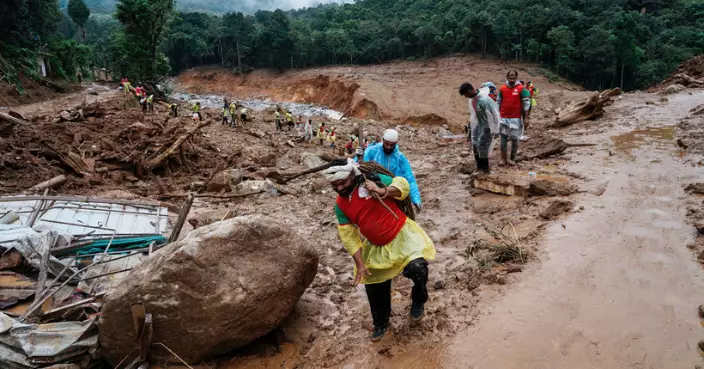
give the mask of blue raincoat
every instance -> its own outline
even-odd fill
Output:
[[[404,178],[409,182],[410,188],[410,196],[413,204],[421,204],[421,198],[419,189],[414,175],[410,165],[407,159],[403,153],[401,153],[397,145],[392,154],[388,155],[383,151],[383,143],[378,143],[366,148],[364,156],[364,161],[374,161],[392,172],[394,176],[399,176]]]

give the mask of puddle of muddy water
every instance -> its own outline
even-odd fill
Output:
[[[676,145],[675,139],[676,137],[675,126],[666,126],[664,127],[650,127],[643,129],[636,130],[615,136],[611,136],[611,140],[617,150],[630,154],[632,150],[640,147],[645,143],[669,144]]]
[[[240,104],[257,112],[266,110],[277,106],[282,106],[296,116],[300,115],[305,117],[320,116],[324,116],[330,119],[340,120],[344,113],[321,106],[316,105],[291,102],[279,102],[268,99],[234,99]],[[223,105],[223,98],[233,99],[227,96],[214,94],[202,95],[182,93],[174,93],[169,97],[181,101],[186,101],[190,104],[194,104],[199,101],[203,107],[221,109]]]

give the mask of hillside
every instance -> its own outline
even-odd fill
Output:
[[[240,12],[247,14],[252,14],[259,10],[271,10],[280,9],[285,10],[296,9],[315,6],[319,4],[353,2],[350,0],[233,0],[229,1],[207,0],[176,0],[177,9],[183,11],[199,11],[215,13]],[[85,0],[86,4],[92,12],[103,13],[114,11],[116,0]],[[68,5],[68,0],[59,0],[60,8],[64,8]]]

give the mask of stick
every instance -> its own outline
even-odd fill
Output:
[[[284,182],[279,184],[283,184],[288,182],[301,176],[313,173],[319,172],[326,169],[330,168],[332,165],[332,163],[327,163],[316,167],[312,168],[296,173],[294,173],[281,181]]]
[[[209,120],[207,121],[201,121],[196,125],[192,127],[185,133],[181,136],[165,151],[147,162],[144,167],[150,171],[160,166],[167,158],[176,153],[180,146],[190,137],[196,132],[200,129],[210,124],[212,122]]]
[[[95,297],[92,297],[78,301],[74,303],[59,307],[48,311],[41,315],[45,316],[61,311],[65,310],[82,305],[83,304],[91,302],[95,300]]]
[[[64,175],[59,175],[48,180],[37,184],[30,188],[29,187],[29,191],[39,191],[47,189],[53,189],[58,187],[62,185],[67,181],[67,177]]]
[[[191,207],[193,203],[195,197],[193,193],[189,193],[186,202],[183,206],[180,213],[176,224],[170,236],[168,241],[169,243],[174,242],[177,240],[180,233],[182,229]]]

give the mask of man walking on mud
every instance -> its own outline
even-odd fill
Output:
[[[517,82],[518,74],[516,71],[512,70],[507,73],[507,81],[499,90],[497,98],[497,104],[499,107],[501,123],[500,125],[502,166],[509,165],[508,156],[508,141],[511,140],[511,149],[510,164],[514,166],[520,138],[523,136],[523,130],[529,126],[530,106],[530,92],[521,84]]]
[[[365,150],[364,161],[373,161],[379,164],[397,176],[401,176],[407,180],[410,186],[410,194],[412,202],[418,212],[422,211],[421,195],[413,172],[409,162],[403,153],[398,148],[399,133],[393,129],[389,129],[384,132],[382,143],[371,146]]]
[[[478,171],[485,173],[490,173],[489,162],[489,156],[493,147],[493,142],[497,138],[499,131],[499,113],[496,105],[491,97],[489,88],[482,88],[478,91],[469,83],[465,83],[460,86],[459,93],[469,99],[469,110],[470,116],[469,135]]]
[[[338,194],[334,208],[338,221],[338,234],[344,246],[354,260],[354,284],[363,283],[365,286],[374,325],[374,330],[370,337],[372,342],[380,341],[387,332],[391,313],[391,280],[400,273],[414,282],[411,295],[410,320],[419,321],[424,315],[424,305],[427,300],[428,260],[434,260],[436,252],[432,241],[423,229],[405,215],[395,200],[405,200],[409,194],[410,188],[408,181],[402,177],[392,177],[380,174],[375,178],[371,178],[371,173],[363,174],[358,164],[349,159],[339,161],[323,173]],[[366,239],[363,243],[360,234]]]

